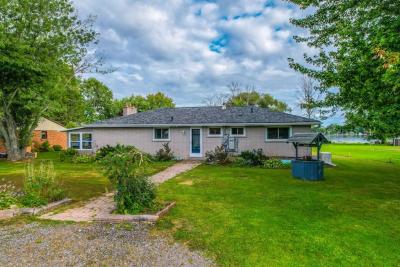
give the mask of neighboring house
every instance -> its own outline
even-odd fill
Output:
[[[60,145],[63,149],[67,148],[67,135],[65,132],[66,128],[56,123],[45,118],[40,118],[38,125],[35,129],[33,133],[32,139],[32,143],[42,143],[48,141],[51,146],[56,145]],[[5,148],[4,141],[0,138],[0,153],[7,153],[6,146]],[[27,147],[27,152],[31,151],[31,147]]]
[[[123,116],[68,130],[68,146],[83,151],[92,152],[103,146],[121,144],[134,146],[145,152],[153,154],[163,146],[167,141],[176,156],[183,159],[194,158],[203,158],[206,152],[212,150],[217,146],[224,145],[227,150],[238,153],[245,150],[263,149],[264,153],[270,156],[283,157],[294,157],[295,151],[292,144],[287,143],[287,138],[296,133],[306,133],[311,132],[311,126],[320,124],[319,121],[281,112],[275,112],[268,109],[254,106],[247,107],[195,107],[163,108],[145,112],[137,113],[135,108],[124,108]],[[309,148],[302,148],[299,152],[300,156],[309,154]]]

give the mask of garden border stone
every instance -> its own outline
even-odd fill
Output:
[[[103,214],[94,218],[93,221],[108,223],[113,223],[134,222],[147,222],[152,223],[156,222],[159,218],[166,214],[170,209],[176,205],[176,202],[171,202],[162,209],[155,214],[144,214],[132,215],[110,214]]]
[[[0,220],[5,219],[7,219],[21,215],[29,215],[34,216],[51,210],[60,206],[68,203],[71,202],[71,198],[66,198],[59,201],[57,201],[53,202],[41,207],[35,208],[14,208],[10,209],[0,210]]]

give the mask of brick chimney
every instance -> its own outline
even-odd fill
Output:
[[[123,116],[126,116],[137,113],[137,108],[133,106],[128,106],[128,105],[124,107],[123,110]]]

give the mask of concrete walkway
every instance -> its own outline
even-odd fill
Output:
[[[96,218],[106,214],[110,214],[115,208],[115,205],[113,199],[113,195],[114,194],[111,193],[98,197],[88,201],[85,205],[79,207],[68,209],[63,212],[54,214],[50,213],[42,215],[40,218],[45,219],[65,221],[86,222],[92,221]],[[202,162],[194,161],[183,161],[177,163],[170,167],[154,175],[150,178],[155,184],[159,184],[168,180],[182,173],[192,169],[200,165]]]
[[[151,179],[155,184],[159,184],[164,182],[182,173],[190,170],[200,165],[202,163],[198,161],[183,161],[178,163],[177,163],[170,167],[152,176]]]

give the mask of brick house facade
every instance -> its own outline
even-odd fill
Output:
[[[60,145],[63,149],[67,149],[67,133],[62,131],[67,129],[56,123],[45,118],[41,118],[38,125],[33,133],[32,140],[32,145],[35,143],[42,143],[48,141],[51,146],[56,145]],[[6,153],[7,151],[3,140],[0,139],[0,153]],[[30,152],[32,150],[32,146],[28,146],[26,151]]]

